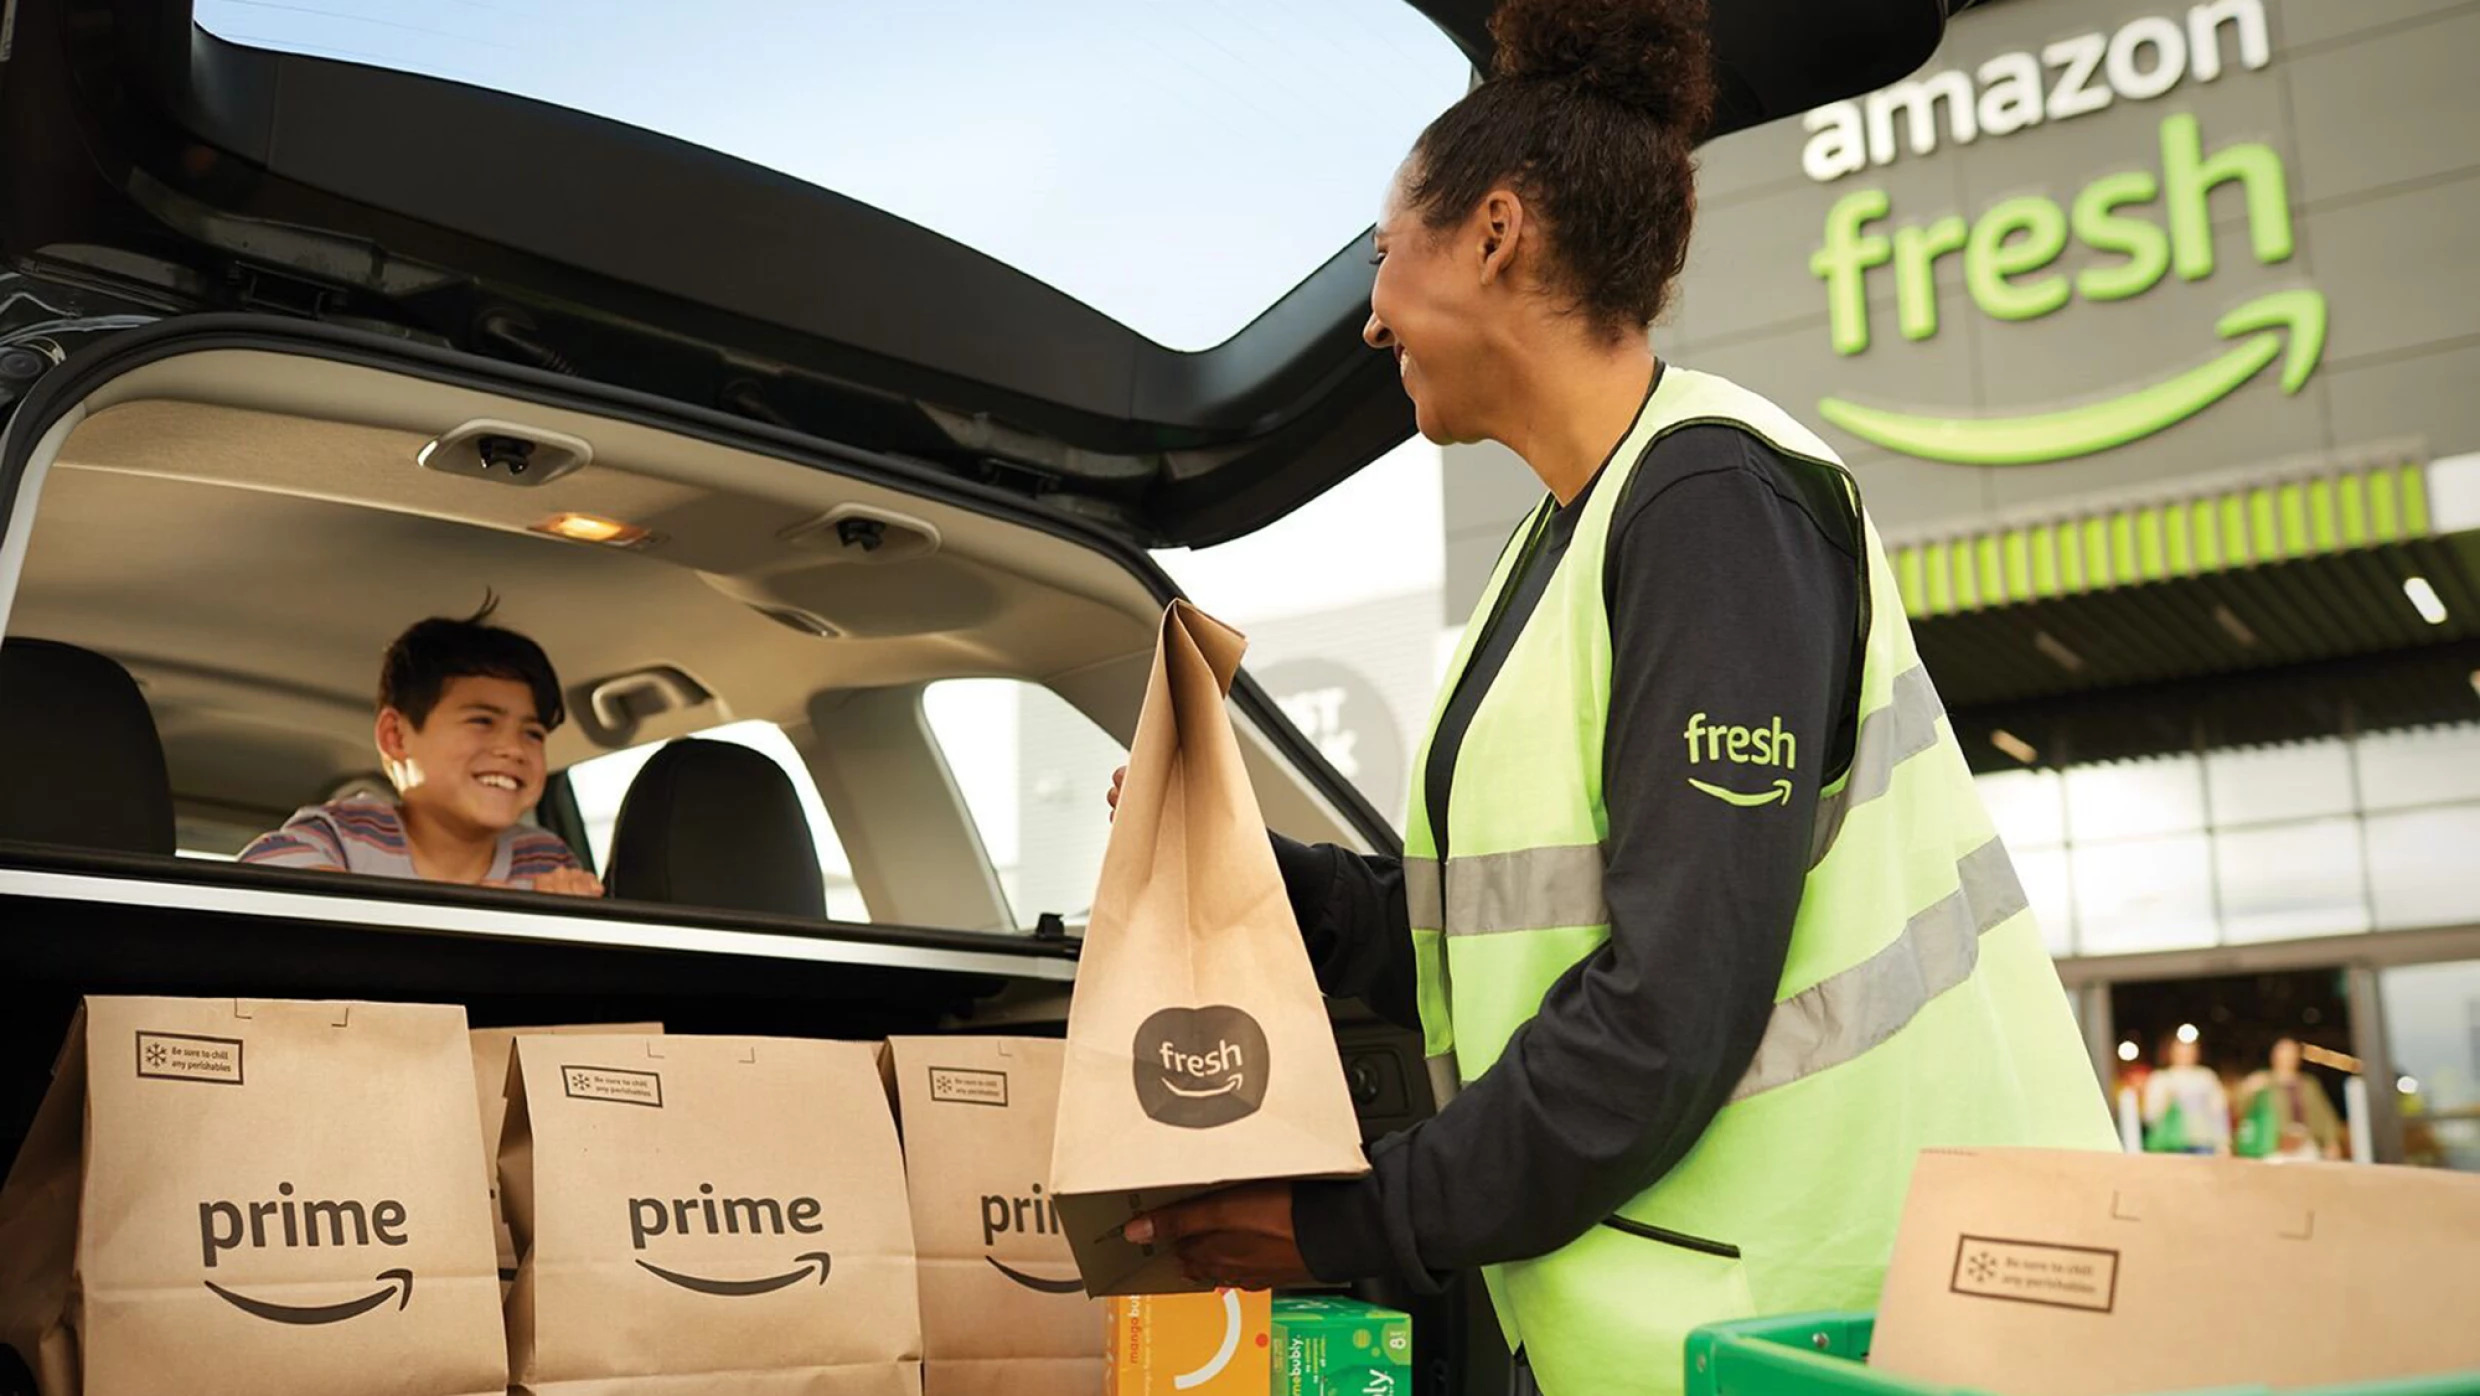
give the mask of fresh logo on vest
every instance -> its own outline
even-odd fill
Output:
[[[1706,712],[1691,713],[1683,733],[1691,766],[1712,763],[1796,770],[1796,735],[1784,729],[1780,716],[1770,717],[1770,726],[1752,727],[1708,723]],[[1789,803],[1794,783],[1788,778],[1775,778],[1767,790],[1746,792],[1690,776],[1686,782],[1693,788],[1731,805],[1747,808]]]
[[[1151,1015],[1139,1026],[1132,1045],[1133,1082],[1140,1108],[1155,1121],[1183,1128],[1210,1128],[1243,1119],[1260,1109],[1268,1086],[1268,1041],[1262,1028],[1248,1013],[1226,1004],[1193,1008],[1166,1008]]]
[[[203,1268],[215,1270],[223,1253],[241,1248],[281,1250],[406,1245],[407,1208],[401,1201],[383,1200],[368,1205],[356,1200],[295,1200],[293,1183],[280,1182],[276,1200],[249,1202],[210,1200],[199,1203],[199,1229]],[[340,1303],[311,1306],[284,1304],[245,1295],[206,1279],[204,1287],[238,1310],[264,1320],[295,1325],[318,1325],[343,1321],[377,1309],[393,1297],[399,1311],[409,1304],[415,1278],[409,1269],[391,1268],[374,1275],[380,1289]]]
[[[787,1202],[765,1197],[717,1197],[712,1183],[700,1183],[699,1197],[666,1199],[656,1197],[628,1198],[629,1221],[633,1250],[645,1250],[650,1239],[663,1236],[784,1236],[787,1231],[812,1236],[824,1232],[821,1203],[814,1197],[794,1197]],[[829,1253],[815,1250],[791,1257],[798,1263],[790,1270],[753,1279],[722,1279],[676,1271],[639,1258],[637,1266],[669,1284],[695,1292],[722,1297],[743,1297],[777,1291],[814,1277],[817,1284],[825,1285],[832,1267]]]

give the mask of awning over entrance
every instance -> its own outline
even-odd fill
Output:
[[[2426,537],[2432,532],[2425,464],[2400,464],[2335,472],[2139,506],[2122,507],[1899,547],[1890,555],[1909,615],[1921,618],[2206,574]]]
[[[1976,767],[2104,759],[2480,716],[2480,457],[2429,463],[2388,461],[2257,480],[2180,496],[2130,500],[1966,533],[1893,540],[1889,554],[1925,660],[1960,730]],[[1994,747],[1986,736],[2002,729],[2013,739]]]

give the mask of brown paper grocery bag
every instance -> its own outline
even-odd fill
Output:
[[[2116,1396],[2120,1393],[2338,1386],[2480,1370],[2480,1178],[2424,1169],[2024,1149],[1924,1150],[1915,1169],[1873,1332],[1872,1366],[1925,1385],[2027,1396]]]
[[[661,1034],[662,1023],[607,1024],[483,1028],[470,1030],[476,1095],[483,1140],[482,1164],[489,1194],[503,1296],[515,1279],[516,1251],[504,1218],[498,1191],[497,1162],[507,1105],[507,1093],[515,1038],[523,1034]]]
[[[900,1154],[873,1044],[775,1038],[585,1035],[519,1037],[501,1153],[502,1198],[520,1256],[507,1324],[515,1390],[541,1396],[908,1396],[919,1391],[920,1324],[912,1233]]]
[[[1361,1174],[1367,1168],[1332,1033],[1224,704],[1245,643],[1240,634],[1180,601],[1167,610],[1083,945],[1072,1004],[1051,1178],[1083,1278],[1094,1295],[1192,1290],[1168,1248],[1132,1247],[1118,1229],[1137,1212],[1241,1180]]]
[[[90,997],[70,1031],[52,1086],[0,1197],[0,1331],[31,1363],[44,1396],[293,1396],[388,1392],[388,1396],[478,1396],[505,1391],[505,1356],[485,1190],[472,1164],[479,1143],[463,1008],[453,1006]]]
[[[1086,1297],[1046,1184],[1065,1044],[1046,1039],[950,1036],[895,1038],[888,1045],[920,1262],[925,1389],[930,1396],[1099,1396],[1104,1389],[1105,1317],[1101,1302]]]

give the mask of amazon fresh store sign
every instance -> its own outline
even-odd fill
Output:
[[[2218,143],[2193,114],[2164,113],[2143,163],[2102,175],[2069,194],[2008,197],[1971,218],[1896,208],[1884,189],[1858,186],[1833,203],[1809,265],[1827,297],[1830,339],[1837,355],[1867,354],[1891,332],[1916,343],[1942,333],[1935,276],[1941,259],[1958,258],[1970,304],[1999,322],[2038,321],[2077,300],[2102,303],[2135,300],[2173,274],[2187,283],[2206,281],[2217,269],[2210,200],[2225,188],[2244,201],[2247,252],[2262,265],[2288,262],[2295,250],[2287,171],[2274,147],[2245,139]],[[1830,184],[1952,145],[1993,140],[2133,102],[2160,100],[2187,84],[2246,80],[2272,62],[2264,0],[2205,0],[2178,14],[2138,17],[2110,33],[2092,32],[1992,58],[1972,70],[1947,69],[1808,114],[1801,165],[1808,178]],[[1907,455],[1962,464],[2011,465],[2071,459],[2127,444],[2207,409],[2278,360],[2281,388],[2294,394],[2313,373],[2324,344],[2325,304],[2317,290],[2302,286],[2275,291],[2230,309],[2208,328],[2220,340],[2175,359],[2181,340],[2165,326],[2164,361],[2152,377],[2104,399],[2053,410],[1972,413],[1949,404],[1866,404],[1830,395],[1817,404],[1822,416],[1859,438]],[[2057,267],[2072,241],[2098,254],[2073,274]],[[1893,324],[1870,305],[1892,281]]]

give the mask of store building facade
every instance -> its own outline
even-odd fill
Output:
[[[2372,1153],[2480,1168],[2480,637],[2480,151],[2479,5],[2418,0],[2006,0],[1959,16],[1936,60],[1896,87],[1708,147],[1691,269],[1656,346],[1669,359],[1750,385],[1818,428],[1851,465],[1892,557],[1923,653],[2023,872],[2105,1074],[2154,1051],[2150,1004],[2192,1004],[2205,1040],[2255,1056],[2277,1034],[2364,1078]],[[1460,620],[1538,486],[1503,450],[1451,448],[1444,469],[1445,617]],[[2249,980],[2329,976],[2305,996],[2247,990]],[[2169,1001],[2131,985],[2222,983]]]

